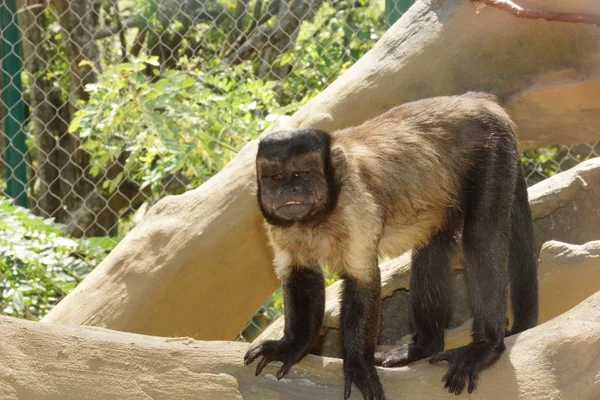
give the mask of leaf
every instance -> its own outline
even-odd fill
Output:
[[[292,56],[290,53],[286,53],[284,54],[283,54],[279,62],[279,66],[283,66],[290,63],[292,60]]]
[[[71,122],[69,126],[68,131],[70,133],[74,133],[80,126],[82,118],[81,119],[81,114],[78,112],[77,112]]]
[[[87,66],[93,68],[94,66],[94,65],[90,60],[84,59],[78,63],[79,68],[80,67]]]
[[[191,86],[196,82],[195,79],[189,76],[186,76],[182,81],[181,83],[183,87],[189,87]]]
[[[86,138],[90,136],[92,132],[93,131],[89,128],[85,128],[80,131],[79,136],[82,138]],[[69,131],[69,132],[73,133],[70,131]]]
[[[12,295],[12,301],[14,308],[18,311],[23,311],[25,308],[25,304],[24,299],[22,294],[19,290],[15,290]]]
[[[160,66],[159,60],[158,56],[152,56],[147,59],[146,62],[147,63],[153,66],[157,66],[156,67]]]

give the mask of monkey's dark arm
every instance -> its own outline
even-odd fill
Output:
[[[374,354],[378,336],[380,309],[380,294],[381,290],[380,273],[375,254],[373,260],[363,268],[369,268],[369,279],[358,279],[349,275],[344,276],[342,300],[341,318],[342,340],[344,356],[344,369],[345,381],[344,398],[349,399],[351,392],[351,387],[353,383],[359,388],[365,399],[379,400],[384,399],[384,391],[378,377],[374,362]]]
[[[324,277],[321,269],[317,264],[306,267],[293,267],[289,269],[289,273],[283,283],[283,289],[285,313],[285,325],[283,338],[278,340],[269,340],[252,345],[244,357],[245,364],[249,366],[257,357],[262,357],[256,368],[256,375],[259,375],[266,365],[273,361],[282,361],[283,365],[277,373],[277,379],[283,378],[294,364],[301,360],[309,351],[317,337],[323,320],[325,299]]]

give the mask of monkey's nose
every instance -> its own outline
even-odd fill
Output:
[[[299,185],[295,185],[290,188],[291,193],[297,193],[301,191],[301,187]]]

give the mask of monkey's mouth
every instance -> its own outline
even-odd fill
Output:
[[[289,200],[280,206],[280,208],[285,206],[292,205],[304,205],[306,204],[299,201],[293,200]]]
[[[289,219],[294,219],[303,217],[311,211],[312,207],[312,203],[305,202],[297,200],[287,200],[280,204],[275,207],[275,212],[280,216]]]

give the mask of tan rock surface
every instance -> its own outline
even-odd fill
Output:
[[[3,400],[138,399],[341,399],[343,383],[341,360],[309,355],[281,381],[275,380],[276,366],[268,366],[260,377],[254,377],[254,367],[244,367],[241,362],[248,344],[237,342],[168,342],[163,338],[111,331],[99,328],[30,322],[0,316],[0,396]],[[481,374],[477,390],[468,398],[492,400],[540,399],[591,400],[600,398],[600,293],[596,293],[572,310],[542,325],[507,340],[507,350],[495,365]],[[440,380],[448,366],[419,362],[406,367],[395,369],[377,369],[389,399],[447,399],[450,395],[444,391]],[[357,390],[353,390],[353,399],[360,398]]]
[[[505,102],[520,127],[521,143],[528,148],[554,144],[596,140],[600,122],[600,91],[595,89],[600,71],[600,28],[592,25],[520,19],[504,11],[465,0],[419,0],[362,59],[324,91],[299,110],[286,124],[297,127],[310,125],[331,130],[359,123],[403,102],[437,95],[462,93],[468,90],[491,90]],[[159,335],[188,335],[204,339],[233,339],[253,313],[268,297],[277,286],[257,206],[252,194],[256,143],[252,142],[220,173],[199,188],[183,195],[165,198],[152,208],[149,214],[85,280],[46,317],[44,321],[100,326],[119,330]],[[600,13],[600,2],[593,0],[521,0],[522,5],[532,5],[540,9],[576,12]]]
[[[540,249],[543,243],[552,240],[575,244],[581,244],[595,240],[600,239],[600,159],[599,157],[586,161],[567,171],[556,175],[533,186],[529,190],[530,201],[534,223],[534,231],[536,248]]]
[[[583,245],[574,245],[553,241],[545,243],[540,254],[540,263],[543,267],[539,272],[540,292],[540,313],[539,318],[542,323],[569,310],[576,305],[583,299],[600,290],[600,239]]]

